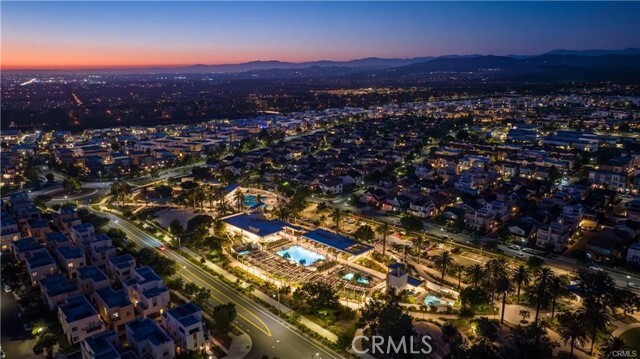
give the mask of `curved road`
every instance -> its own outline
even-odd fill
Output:
[[[236,324],[249,333],[253,341],[253,347],[248,358],[260,358],[264,355],[285,358],[341,358],[341,356],[333,351],[324,347],[320,342],[302,335],[298,330],[263,307],[250,300],[222,281],[193,263],[185,259],[175,251],[168,248],[160,253],[175,261],[182,269],[181,274],[184,279],[211,290],[213,303],[217,304],[231,302],[235,303],[238,315]],[[96,212],[110,219],[110,226],[122,229],[132,241],[143,247],[158,248],[163,242],[144,232],[132,224],[110,213],[104,212]]]

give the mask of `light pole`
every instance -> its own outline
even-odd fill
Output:
[[[281,311],[280,294],[278,290],[273,296],[275,298],[277,298],[278,304],[278,315],[281,316]]]
[[[318,352],[317,352],[315,353],[315,357],[317,357],[321,354]],[[314,357],[313,353],[311,356],[311,359],[315,358]]]

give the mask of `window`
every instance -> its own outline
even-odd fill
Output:
[[[72,332],[73,332],[77,331],[78,327],[76,326],[77,327],[72,327]]]

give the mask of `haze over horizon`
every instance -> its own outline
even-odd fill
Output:
[[[496,55],[537,55],[556,49],[582,50],[595,49],[621,49],[640,46],[640,23],[637,19],[640,8],[639,2],[603,3],[526,3],[467,3],[436,2],[402,3],[310,3],[244,3],[205,2],[201,3],[167,2],[2,2],[2,69],[81,69],[189,66],[199,64],[214,65],[261,61],[303,62],[324,60],[343,61],[372,57],[389,58],[477,54]]]

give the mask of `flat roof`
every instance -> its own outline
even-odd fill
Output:
[[[77,268],[77,275],[80,280],[91,279],[95,282],[103,281],[104,280],[108,280],[107,276],[96,266],[86,266],[84,267]]]
[[[316,230],[304,233],[302,237],[352,255],[360,255],[372,249],[373,247],[361,243],[353,239],[322,229],[316,229]]]
[[[245,214],[240,214],[234,216],[228,217],[222,220],[227,224],[255,234],[264,237],[282,231],[286,227],[296,228],[288,223],[280,220],[268,220],[264,218],[253,215]]]
[[[96,292],[100,298],[102,298],[105,304],[111,308],[115,307],[119,307],[121,308],[132,304],[125,293],[121,290],[115,291],[110,287],[106,287],[98,290]]]
[[[63,275],[58,273],[47,277],[40,281],[41,285],[45,288],[46,293],[50,296],[56,296],[61,294],[70,292],[79,291],[79,287],[75,283],[71,282]]]
[[[137,318],[131,321],[130,321],[125,324],[131,331],[136,342],[140,343],[148,340],[155,345],[159,345],[168,342],[173,340],[167,335],[165,331],[158,326],[152,319],[148,318],[143,319]]]
[[[55,263],[54,259],[50,256],[48,252],[39,252],[41,253],[37,253],[30,257],[27,257],[26,260],[30,268],[35,268],[52,264],[56,264]]]
[[[97,316],[98,314],[96,310],[87,299],[84,295],[78,295],[67,298],[64,304],[60,305],[59,309],[64,315],[68,323],[93,316]]]

